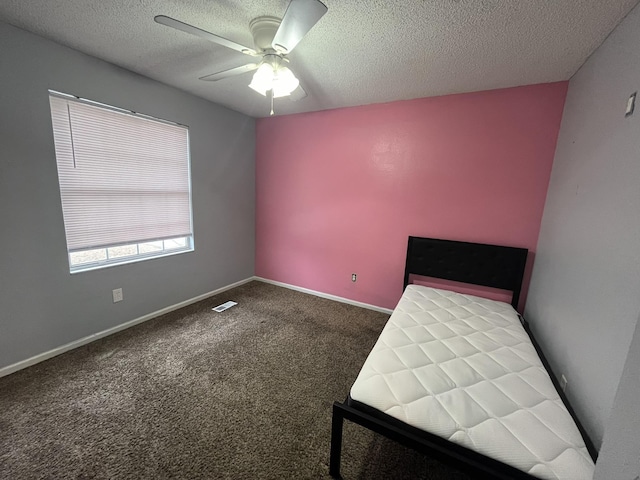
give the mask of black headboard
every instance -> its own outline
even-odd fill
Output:
[[[438,239],[415,237],[410,236],[408,243],[404,281],[404,289],[408,285],[411,274],[443,279],[513,291],[512,304],[516,309],[519,301],[525,266],[528,253],[528,249]]]

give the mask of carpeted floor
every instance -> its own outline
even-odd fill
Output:
[[[344,399],[362,364],[389,316],[259,282],[253,282],[113,335],[0,379],[0,478],[5,479],[225,479],[327,479],[332,402]],[[463,479],[467,477],[345,421],[342,467],[343,479]],[[240,304],[222,313],[211,312],[211,308],[230,299]]]

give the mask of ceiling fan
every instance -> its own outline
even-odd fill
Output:
[[[216,81],[256,70],[249,87],[261,94],[270,98],[271,104],[271,115],[273,115],[273,99],[288,96],[293,100],[304,98],[306,94],[293,73],[286,65],[290,62],[287,56],[327,11],[327,7],[318,0],[291,0],[282,19],[266,16],[255,18],[249,25],[254,41],[255,48],[250,48],[196,27],[167,16],[159,15],[154,18],[157,23],[197,36],[250,56],[259,58],[260,60],[237,67],[200,77],[203,81]]]

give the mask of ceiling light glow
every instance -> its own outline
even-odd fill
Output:
[[[273,97],[277,98],[290,95],[299,85],[299,81],[290,69],[284,66],[277,66],[275,69],[270,63],[264,62],[257,70],[253,77],[249,87],[266,97],[268,90],[273,90]]]

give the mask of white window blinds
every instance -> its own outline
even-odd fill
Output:
[[[190,190],[188,128],[50,93],[50,101],[60,188],[68,250],[73,251],[192,235]]]

